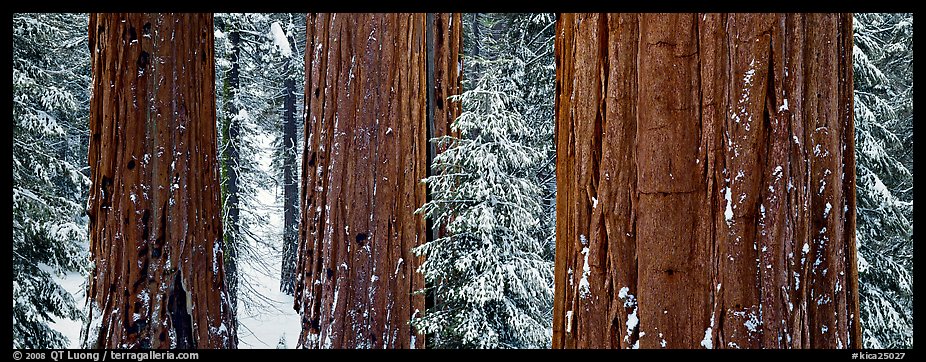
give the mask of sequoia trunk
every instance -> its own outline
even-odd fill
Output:
[[[563,348],[860,348],[855,240],[855,172],[852,73],[852,16],[844,14],[561,14],[557,26],[557,235],[553,347]]]
[[[85,348],[235,348],[237,336],[224,282],[220,193],[217,162],[214,88],[213,21],[212,14],[104,14],[90,15],[89,42],[92,53],[92,85],[89,160],[92,184],[88,206],[92,271],[87,292],[88,320],[81,335]]]
[[[312,348],[423,348],[424,340],[410,328],[409,319],[424,312],[424,295],[415,292],[424,288],[423,277],[416,272],[420,260],[410,250],[426,241],[425,220],[414,211],[425,202],[425,187],[421,182],[427,171],[426,14],[310,14],[307,19],[305,136],[303,154],[301,202],[302,207],[296,273],[295,308],[303,317],[303,327],[298,346]]]

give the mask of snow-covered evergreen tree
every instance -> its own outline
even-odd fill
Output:
[[[504,60],[496,65],[506,68],[501,72],[509,82],[506,91],[524,100],[516,105],[516,111],[524,117],[528,128],[533,130],[524,142],[534,147],[544,158],[534,166],[531,175],[533,182],[542,188],[543,212],[540,217],[549,259],[553,261],[555,244],[555,203],[556,183],[555,174],[554,115],[555,69],[554,59],[555,17],[553,13],[476,13],[464,15],[464,90],[470,89],[471,80],[480,79],[489,62]]]
[[[859,261],[861,318],[865,348],[913,348],[913,124],[913,15],[908,14],[856,14],[854,23],[855,41],[853,60],[855,75],[856,152],[857,182],[857,233],[859,248]]]
[[[475,87],[459,96],[464,111],[451,127],[460,134],[460,138],[442,137],[439,142],[450,146],[433,160],[436,174],[425,179],[433,198],[420,209],[438,225],[445,225],[446,235],[417,248],[416,252],[427,257],[420,270],[434,290],[435,306],[424,317],[412,321],[422,332],[435,334],[435,347],[452,348],[537,348],[546,346],[551,337],[549,325],[552,301],[552,263],[545,258],[540,219],[542,189],[531,180],[530,171],[543,155],[524,142],[532,132],[521,115],[514,111],[522,100],[507,92],[501,67],[494,65],[486,71]]]
[[[519,66],[510,74],[515,82],[517,88],[510,90],[518,92],[523,100],[523,107],[519,110],[531,131],[526,141],[542,156],[541,161],[535,164],[531,174],[535,184],[541,187],[543,211],[540,215],[542,234],[547,252],[547,259],[553,261],[555,254],[555,215],[556,183],[555,165],[556,155],[554,140],[555,61],[554,57],[555,23],[554,13],[524,13],[522,14],[505,14],[512,23],[506,42],[513,51],[508,52]]]
[[[87,153],[87,121],[89,101],[90,60],[86,34],[88,18],[85,14],[13,14],[13,243],[12,263],[13,275],[13,348],[62,348],[68,344],[67,338],[47,325],[54,318],[81,319],[81,314],[72,296],[53,279],[53,275],[69,271],[82,271],[86,265],[87,220],[84,212],[89,181],[86,175]]]
[[[459,138],[444,137],[433,140],[450,148],[435,157],[432,166],[433,176],[426,178],[432,200],[420,209],[431,219],[436,229],[443,228],[444,235],[415,250],[427,258],[420,268],[433,295],[434,307],[412,323],[421,330],[434,336],[431,345],[441,348],[544,348],[551,341],[552,281],[555,209],[555,151],[553,145],[553,16],[549,14],[466,14],[464,18],[464,93],[453,100],[462,102],[463,113],[452,125]]]

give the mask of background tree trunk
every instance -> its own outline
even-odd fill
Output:
[[[481,13],[470,13],[471,19],[471,28],[470,33],[473,40],[471,44],[470,56],[477,59],[481,57],[481,44],[482,36],[480,30],[480,18]],[[472,69],[473,79],[477,79],[481,78],[482,70],[480,66],[480,62],[472,62],[473,70]]]
[[[855,172],[852,67],[852,16],[844,14],[595,14],[591,15],[561,14],[557,26],[557,235],[553,348],[837,348],[860,347],[855,240]]]
[[[295,142],[297,135],[295,113],[296,108],[295,95],[295,79],[289,75],[284,82],[284,93],[283,138],[282,142],[283,152],[283,211],[284,215],[283,248],[280,291],[292,295],[294,290],[296,258],[298,234],[298,225],[299,209]],[[287,67],[291,67],[291,61],[287,61]],[[291,74],[287,70],[286,74]]]
[[[423,348],[424,340],[411,330],[408,321],[414,316],[424,312],[424,295],[416,292],[424,287],[423,277],[416,272],[420,260],[410,250],[426,241],[424,217],[413,212],[425,202],[425,187],[420,181],[427,173],[426,75],[425,42],[426,14],[309,14],[307,21],[306,73],[306,115],[301,200],[302,204],[294,306],[304,318],[298,346],[310,348]]]
[[[451,130],[451,125],[461,113],[461,102],[452,102],[448,98],[453,95],[458,95],[462,93],[461,81],[463,76],[462,71],[462,60],[460,52],[462,48],[462,13],[434,13],[429,27],[432,34],[431,40],[433,43],[431,59],[433,71],[430,81],[432,96],[432,100],[429,104],[429,115],[433,128],[432,137],[439,137],[449,135],[455,135]],[[447,149],[445,147],[436,147],[431,157]]]
[[[91,348],[235,348],[238,342],[224,282],[220,196],[217,161],[214,89],[213,22],[212,14],[106,14],[91,14],[88,39],[92,50],[92,86],[89,160],[92,183],[88,205],[91,259],[94,264],[88,287],[88,321],[82,333],[83,346]]]
[[[231,99],[225,103],[226,108],[224,112],[227,118],[222,124],[222,173],[225,208],[226,231],[224,235],[225,245],[225,258],[226,280],[229,293],[229,300],[233,313],[237,311],[238,271],[238,251],[240,231],[239,188],[239,164],[240,153],[239,148],[241,124],[244,120],[239,117],[240,107],[239,95],[240,91],[240,49],[241,35],[234,20],[225,23],[231,48],[229,58],[231,65],[225,76],[225,90]]]

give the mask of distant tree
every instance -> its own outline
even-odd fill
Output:
[[[549,345],[552,298],[553,218],[555,188],[553,136],[553,14],[477,14],[463,16],[463,41],[466,52],[462,61],[466,92],[452,99],[464,111],[448,132],[435,133],[438,154],[432,162],[432,173],[427,180],[431,200],[421,209],[428,217],[438,236],[417,250],[427,259],[420,269],[424,274],[434,301],[427,314],[412,322],[432,335],[431,345],[444,348],[537,348]],[[470,270],[462,270],[456,261],[477,260]],[[490,295],[477,285],[492,278]],[[492,222],[485,225],[486,213],[491,214]],[[507,268],[515,268],[518,273],[506,273]]]
[[[51,14],[13,14],[13,92],[12,96],[13,140],[12,252],[13,306],[12,312],[13,348],[62,348],[68,345],[67,339],[59,332],[51,329],[47,323],[54,318],[81,319],[80,312],[71,294],[54,281],[53,276],[68,271],[83,271],[86,266],[87,219],[84,214],[88,184],[86,151],[87,135],[86,119],[89,106],[90,56],[86,38],[87,14]]]
[[[220,164],[222,187],[223,222],[225,229],[223,237],[225,276],[232,312],[236,315],[238,302],[238,258],[240,227],[239,174],[242,162],[240,152],[241,143],[240,138],[242,125],[248,117],[248,112],[242,104],[240,95],[241,61],[241,38],[240,23],[219,16],[216,22],[228,45],[223,55],[227,56],[228,69],[224,71],[222,78],[221,97],[224,101],[219,104],[223,107],[219,118],[221,160]]]
[[[302,119],[304,75],[304,60],[299,49],[305,49],[305,38],[297,35],[305,34],[305,15],[286,14],[289,16],[284,20],[285,29],[281,25],[272,26],[275,42],[282,57],[283,99],[283,113],[281,127],[282,134],[278,139],[278,158],[282,174],[283,196],[283,241],[280,286],[280,290],[289,295],[293,294],[296,281],[295,272],[297,255],[299,210],[299,165],[296,161],[301,154],[301,147],[297,147],[299,134],[303,130],[298,121]]]
[[[217,99],[219,129],[226,130],[220,134],[220,149],[227,155],[222,162],[224,190],[223,199],[225,222],[237,226],[225,235],[234,240],[234,257],[226,255],[226,263],[240,271],[229,285],[241,291],[235,295],[245,308],[255,310],[266,308],[267,300],[254,284],[255,276],[243,274],[255,270],[268,273],[281,270],[280,290],[290,294],[295,263],[295,242],[298,231],[298,165],[296,161],[302,148],[294,146],[301,131],[302,101],[302,91],[303,61],[300,45],[304,48],[305,15],[285,13],[216,13],[217,40],[216,45]],[[283,230],[268,229],[269,216],[279,208],[279,203],[268,204],[257,197],[264,190],[272,193],[283,207]]]
[[[555,24],[555,15],[548,13],[520,13],[516,14],[506,14],[512,23],[510,30],[503,38],[509,50],[505,52],[515,61],[510,64],[517,66],[511,68],[506,75],[512,79],[514,88],[509,91],[518,93],[523,102],[514,103],[515,110],[521,114],[531,132],[527,133],[524,142],[534,148],[541,157],[533,166],[529,174],[532,182],[541,188],[542,211],[538,216],[541,227],[536,236],[544,241],[545,251],[544,257],[552,262],[554,258],[555,243],[556,177],[555,170],[556,152],[554,140],[555,60],[554,56]]]

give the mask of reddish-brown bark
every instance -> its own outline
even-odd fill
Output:
[[[424,313],[424,295],[414,293],[424,287],[423,277],[416,271],[420,262],[410,249],[425,242],[425,220],[414,211],[425,202],[425,186],[419,181],[427,175],[426,14],[309,14],[307,21],[306,79],[306,113],[301,202],[302,206],[296,274],[295,307],[303,317],[303,327],[298,346],[310,348],[424,348],[424,338],[413,331],[408,322],[414,316]]]
[[[91,14],[89,25],[89,41],[92,52],[92,85],[89,158],[92,183],[88,205],[91,259],[94,265],[88,286],[89,322],[82,334],[86,348],[235,348],[237,339],[225,289],[221,242],[222,229],[216,147],[213,41],[213,21],[212,14]]]
[[[431,78],[433,90],[433,99],[431,105],[434,110],[432,116],[433,137],[455,135],[451,130],[451,124],[461,114],[461,103],[448,100],[450,96],[462,94],[461,80],[462,76],[462,59],[460,53],[462,46],[462,22],[461,13],[435,13],[429,25],[432,37],[433,50],[433,74]],[[446,146],[437,148],[436,153],[446,150]]]
[[[860,348],[855,243],[855,190],[851,52],[852,42],[851,14],[561,14],[557,26],[557,243],[553,347],[561,348],[657,348],[699,348],[708,343],[715,348]]]

